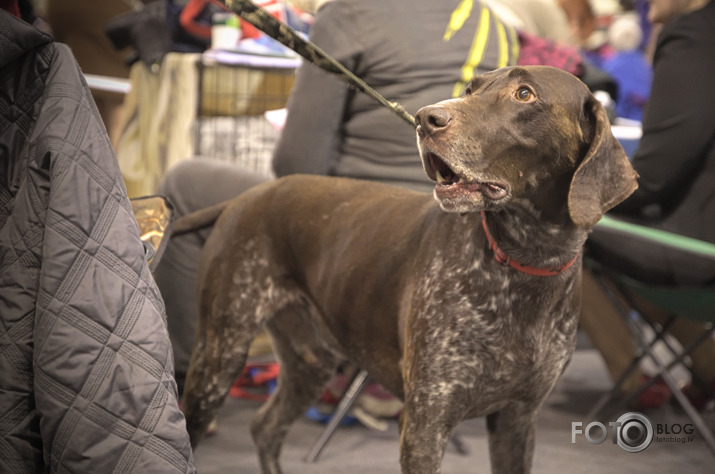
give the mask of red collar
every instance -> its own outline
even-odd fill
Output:
[[[558,275],[572,266],[577,260],[580,254],[580,252],[569,262],[567,264],[553,268],[540,268],[523,265],[519,262],[514,260],[509,257],[497,246],[496,242],[492,237],[487,226],[485,212],[481,211],[482,224],[490,247],[494,254],[496,260],[500,263],[505,264],[523,273],[535,276],[541,276],[541,277]]]

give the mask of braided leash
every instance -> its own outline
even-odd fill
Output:
[[[320,68],[341,78],[360,91],[368,95],[384,106],[388,108],[413,127],[416,127],[414,117],[410,114],[398,103],[389,101],[354,74],[316,45],[308,40],[304,39],[293,29],[275,18],[262,8],[256,5],[249,0],[225,0],[226,6],[243,19]]]

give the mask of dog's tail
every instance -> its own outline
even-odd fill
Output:
[[[171,236],[172,237],[196,231],[213,225],[223,211],[232,200],[227,200],[206,208],[201,209],[178,218],[173,224]]]

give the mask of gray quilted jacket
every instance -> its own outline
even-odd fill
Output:
[[[146,263],[139,234],[116,160],[82,75],[69,49],[0,9],[0,472],[125,473],[194,472],[193,460],[183,416],[178,407],[171,350],[166,328],[163,303]]]

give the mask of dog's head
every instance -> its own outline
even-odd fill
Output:
[[[416,115],[418,143],[425,171],[436,184],[434,194],[443,209],[452,212],[470,212],[509,206],[526,206],[546,217],[567,214],[573,223],[581,227],[589,227],[596,223],[606,211],[622,201],[637,188],[637,176],[621,146],[611,133],[609,121],[601,104],[581,81],[569,73],[552,67],[534,66],[504,68],[478,76],[470,83],[465,96],[422,108]]]

